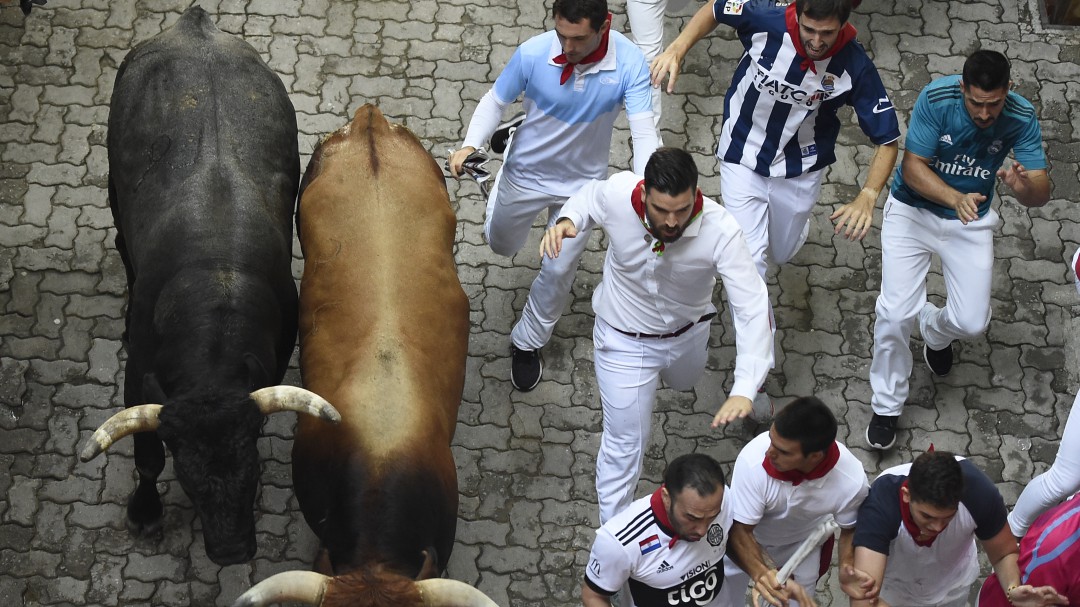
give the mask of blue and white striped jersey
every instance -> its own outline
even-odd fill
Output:
[[[778,6],[774,0],[714,0],[713,15],[717,22],[734,27],[745,50],[736,69],[724,103],[724,119],[716,155],[722,161],[740,164],[763,176],[791,177],[826,167],[835,161],[835,144],[841,125],[836,113],[844,104],[853,106],[862,130],[875,145],[885,144],[897,140],[900,134],[897,116],[875,66],[859,43],[853,39],[829,57],[815,62],[814,69],[803,69],[800,56],[788,31],[786,11],[794,11],[794,6]]]

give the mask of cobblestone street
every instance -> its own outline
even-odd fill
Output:
[[[106,127],[115,72],[130,48],[173,24],[191,0],[50,0],[25,18],[12,0],[1,0],[0,25],[0,605],[228,605],[249,586],[279,571],[310,568],[316,545],[293,496],[290,462],[294,415],[270,416],[259,444],[263,469],[256,507],[258,554],[247,564],[219,567],[206,558],[200,525],[168,462],[160,484],[166,507],[162,540],[135,540],[124,527],[126,501],[135,486],[132,440],[119,441],[106,455],[82,464],[76,452],[97,426],[123,406],[125,274],[108,205]],[[765,387],[779,406],[797,396],[817,394],[841,419],[840,437],[862,461],[870,477],[933,446],[968,455],[997,482],[1010,507],[1027,481],[1050,464],[1080,379],[1080,303],[1067,262],[1080,242],[1080,108],[1068,100],[1080,99],[1080,33],[1042,27],[1036,0],[865,0],[851,17],[899,111],[903,130],[919,90],[934,77],[960,72],[966,55],[980,47],[1003,51],[1013,62],[1014,89],[1033,102],[1040,116],[1053,185],[1052,201],[1042,209],[1025,210],[999,186],[992,319],[986,336],[956,344],[957,361],[949,378],[934,377],[922,362],[920,338],[912,339],[916,363],[895,449],[884,454],[868,449],[862,434],[871,415],[869,373],[875,300],[880,282],[880,202],[873,232],[861,243],[833,236],[829,213],[858,193],[873,150],[848,111],[836,162],[828,172],[807,243],[789,266],[768,275],[781,349]],[[484,202],[475,182],[447,183],[459,219],[456,255],[460,278],[471,303],[472,328],[466,382],[454,444],[461,496],[457,540],[447,576],[476,585],[503,607],[579,606],[579,587],[598,518],[593,475],[602,419],[593,368],[591,295],[601,276],[603,239],[594,237],[575,281],[572,303],[545,352],[545,378],[533,392],[519,393],[510,384],[510,331],[539,267],[538,229],[513,259],[494,255],[483,239]],[[387,117],[411,128],[441,163],[459,145],[473,110],[520,42],[551,27],[550,2],[436,0],[199,0],[219,26],[252,44],[284,82],[297,111],[303,168],[319,139],[345,124],[362,103],[376,103]],[[660,391],[639,495],[656,487],[665,463],[691,450],[711,454],[729,471],[741,446],[768,426],[747,419],[715,432],[708,427],[732,380],[734,337],[727,311],[713,322],[708,370],[693,392]],[[675,95],[664,97],[663,142],[692,150],[703,174],[704,194],[720,198],[715,148],[723,97],[743,47],[723,25],[690,51]],[[612,170],[628,168],[630,135],[623,116],[611,152]],[[818,588],[821,606],[848,605],[831,577]],[[668,43],[700,4],[693,1],[667,21]],[[936,262],[928,280],[932,303],[944,302],[944,283]],[[610,0],[615,30],[627,32],[624,0]],[[300,385],[295,356],[285,382]],[[294,245],[294,276],[299,280],[304,263]]]

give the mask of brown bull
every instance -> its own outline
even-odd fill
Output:
[[[458,495],[455,465],[450,447],[463,387],[469,327],[469,304],[457,277],[453,251],[456,223],[440,168],[414,135],[402,126],[389,124],[376,107],[367,104],[357,111],[352,122],[326,139],[314,152],[302,185],[298,227],[305,260],[300,299],[301,370],[305,387],[333,403],[343,418],[339,426],[299,419],[292,456],[294,483],[304,517],[323,543],[323,554],[336,578],[296,572],[265,582],[238,600],[237,605],[252,605],[284,597],[319,604],[382,605],[463,604],[455,594],[463,590],[483,605],[494,605],[477,590],[457,582],[446,596],[445,579],[413,584],[414,579],[433,576],[444,570],[454,542]]]

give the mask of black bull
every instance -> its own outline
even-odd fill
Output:
[[[255,554],[253,505],[260,471],[256,444],[266,412],[312,405],[313,400],[286,387],[259,389],[279,383],[284,374],[297,337],[297,294],[291,272],[292,220],[300,173],[295,113],[282,83],[249,44],[219,31],[202,8],[188,9],[174,27],[133,48],[117,72],[109,119],[109,196],[117,231],[116,243],[128,277],[125,397],[126,406],[160,403],[126,410],[102,427],[81,455],[92,457],[120,437],[135,431],[135,461],[140,483],[128,503],[128,525],[135,533],[150,534],[161,528],[162,504],[154,483],[164,467],[163,440],[172,454],[176,476],[202,521],[207,555],[218,564],[243,562]]]

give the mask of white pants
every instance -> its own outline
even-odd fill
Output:
[[[626,0],[626,11],[633,39],[635,43],[644,54],[647,62],[651,64],[652,60],[663,51],[664,22],[665,10],[668,4],[668,0]],[[659,124],[661,116],[661,87],[651,87],[652,106],[655,123],[659,132]]]
[[[927,300],[925,280],[933,254],[940,256],[947,294],[946,308],[935,310],[922,319],[920,329],[925,343],[933,350],[945,349],[953,340],[973,337],[984,333],[990,318],[990,293],[993,258],[993,233],[1000,219],[993,208],[983,217],[964,225],[960,221],[942,218],[926,210],[913,207],[897,200],[890,195],[886,202],[881,233],[882,259],[882,283],[876,306],[873,355],[870,371],[873,411],[880,415],[899,416],[907,398],[913,361],[909,341],[913,326]]]
[[[605,523],[632,503],[651,429],[651,419],[659,379],[675,390],[690,390],[705,371],[710,322],[699,322],[680,336],[664,339],[631,337],[618,332],[598,316],[593,331],[595,371],[603,412],[603,430],[597,459],[596,482],[601,524]]]
[[[720,604],[726,607],[742,607],[749,604],[750,592],[748,586],[750,579],[749,575],[736,565],[729,558],[724,558],[724,570],[725,580],[719,596],[723,598]],[[820,546],[796,567],[791,578],[802,586],[810,597],[815,596],[821,557]],[[764,551],[772,558],[779,568],[785,563],[799,547],[803,540],[784,546],[761,546]],[[799,605],[798,601],[791,600],[788,605],[795,606]]]
[[[778,265],[788,262],[802,246],[813,208],[819,196],[823,171],[817,171],[790,178],[764,177],[741,165],[720,161],[721,194],[725,207],[737,221],[745,236],[749,249],[761,276],[765,277],[768,260]]]
[[[568,300],[579,260],[586,248],[590,234],[586,232],[572,239],[564,239],[559,258],[542,258],[540,271],[532,285],[520,319],[513,328],[511,335],[512,343],[520,349],[533,350],[541,348],[548,342]],[[549,228],[558,218],[558,213],[567,199],[521,187],[505,178],[501,169],[496,176],[487,203],[484,234],[492,250],[498,255],[513,256],[521,249],[538,214],[547,210]]]
[[[1068,417],[1054,462],[1048,470],[1032,479],[1024,489],[1019,497],[1013,510],[1009,515],[1008,520],[1013,534],[1019,537],[1025,534],[1030,526],[1038,516],[1080,489],[1080,413],[1076,412],[1080,404],[1080,394],[1074,401]]]

